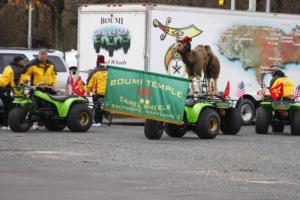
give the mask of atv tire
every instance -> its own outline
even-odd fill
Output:
[[[32,127],[33,123],[34,122],[30,122],[26,121],[26,117],[28,113],[28,108],[24,107],[14,107],[10,112],[8,118],[8,124],[10,128],[13,132],[26,132]]]
[[[44,121],[44,124],[47,130],[52,131],[62,131],[66,126],[66,121],[64,120],[53,119],[53,120]]]
[[[256,111],[256,118],[255,129],[257,134],[267,134],[268,132],[269,126],[271,119],[271,118],[270,114],[269,114],[267,109],[263,107],[259,107]]]
[[[240,130],[242,126],[243,121],[240,113],[239,109],[235,108],[231,108],[227,110],[226,109],[226,114],[224,119],[222,120],[221,124],[221,128],[222,132],[226,135],[236,135]]]
[[[157,121],[148,119],[145,121],[144,130],[145,137],[151,140],[157,140],[161,138],[163,134],[164,128],[164,123],[162,122]]]
[[[293,113],[293,115],[291,121],[291,134],[294,135],[300,135],[300,110],[295,110]]]
[[[195,127],[195,132],[198,136],[199,138],[204,139],[211,139],[215,138],[218,134],[220,129],[220,119],[219,115],[215,110],[208,108],[202,111],[200,115],[197,123]]]
[[[93,120],[93,114],[89,107],[87,105],[83,104],[76,104],[71,107],[69,114],[67,118],[67,125],[69,129],[73,132],[86,132],[91,127]]]
[[[282,133],[284,130],[284,125],[280,124],[273,124],[272,127],[272,131],[275,133]]]
[[[179,138],[184,136],[186,133],[186,131],[182,125],[168,124],[166,124],[165,129],[167,135],[171,137],[175,137]]]

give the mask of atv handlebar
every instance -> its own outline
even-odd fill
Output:
[[[27,84],[23,84],[23,86],[28,88],[31,89],[36,89],[40,87],[43,87],[51,89],[54,87],[43,82],[41,82],[39,83],[38,84],[34,86]]]

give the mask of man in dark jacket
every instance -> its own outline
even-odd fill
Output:
[[[110,125],[112,121],[112,116],[110,112],[107,112],[102,110],[102,106],[104,101],[106,89],[107,73],[107,67],[105,61],[105,57],[102,55],[98,55],[96,64],[96,68],[89,74],[87,81],[86,93],[88,94],[91,92],[93,95],[93,101],[95,106],[94,111],[94,126],[99,128],[102,124],[103,116],[104,115],[108,121],[108,125]]]
[[[3,72],[0,77],[0,97],[3,103],[4,114],[3,117],[3,130],[8,129],[8,115],[13,106],[12,102],[13,100],[12,96],[11,95],[11,91],[13,91],[15,96],[20,94],[16,94],[20,85],[20,84],[25,78],[24,71],[25,61],[23,57],[21,56],[17,56],[13,58],[13,62],[6,66]]]

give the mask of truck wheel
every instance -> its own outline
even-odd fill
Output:
[[[13,132],[26,132],[32,127],[33,123],[31,122],[26,121],[26,117],[28,113],[28,108],[24,107],[17,107],[13,109],[12,109],[9,114],[8,119],[8,124],[10,128]]]
[[[240,101],[237,107],[239,109],[241,116],[243,125],[249,125],[253,123],[255,116],[256,112],[254,103],[251,100],[247,99],[242,99],[244,100]]]
[[[144,129],[144,133],[146,137],[147,138],[151,140],[156,140],[161,138],[163,134],[164,128],[164,123],[162,122],[157,121],[148,119],[145,122]]]
[[[91,127],[93,120],[93,116],[92,112],[88,106],[84,104],[76,104],[72,106],[67,119],[67,125],[69,129],[73,132],[85,132]]]
[[[186,133],[186,131],[184,127],[185,126],[173,124],[166,124],[165,129],[167,135],[171,137],[183,137]]]
[[[256,118],[255,129],[257,134],[267,134],[268,132],[269,125],[271,118],[269,114],[267,109],[263,107],[259,107],[256,111]]]
[[[275,133],[282,133],[284,130],[284,125],[280,124],[273,124],[272,127],[272,131]]]
[[[236,108],[231,108],[227,110],[226,113],[224,120],[222,120],[221,124],[221,128],[222,132],[226,135],[236,135],[240,130],[242,126],[242,119],[239,110]]]
[[[300,110],[295,110],[293,113],[292,119],[291,122],[291,134],[294,135],[300,135]]]
[[[66,122],[65,120],[61,120],[56,119],[52,120],[44,121],[44,124],[47,130],[52,131],[62,131],[66,126]]]
[[[211,109],[207,108],[209,109],[204,109],[201,113],[198,121],[195,128],[195,132],[198,136],[199,138],[204,139],[211,139],[215,138],[218,134],[220,129],[220,119],[219,115],[215,110]]]

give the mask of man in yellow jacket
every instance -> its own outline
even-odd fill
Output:
[[[54,64],[49,61],[48,58],[47,50],[42,48],[39,52],[39,53],[37,58],[33,60],[28,64],[26,73],[27,81],[30,81],[32,85],[36,86],[42,83],[42,84],[53,87],[52,88],[52,89],[47,88],[42,85],[38,88],[41,90],[48,93],[54,93],[55,89],[56,81],[57,81],[55,68]]]
[[[21,88],[20,90],[20,84],[25,78],[24,71],[25,61],[23,57],[21,56],[16,56],[13,61],[12,63],[5,67],[3,72],[0,76],[0,97],[3,103],[4,112],[3,121],[3,129],[8,129],[8,115],[10,110],[12,109],[13,105],[12,103],[13,99],[11,95],[11,92],[13,89],[14,95],[20,95]]]
[[[272,78],[270,82],[270,88],[273,88],[279,85],[279,84],[283,84],[283,92],[282,97],[289,98],[291,97],[292,92],[296,89],[295,84],[295,82],[291,79],[286,76],[285,73],[280,70],[276,70],[272,72]]]
[[[111,114],[107,112],[103,112],[101,107],[102,107],[104,97],[105,97],[106,90],[107,74],[107,68],[105,62],[104,56],[103,55],[99,55],[97,59],[97,66],[88,79],[86,89],[86,94],[89,94],[91,91],[93,94],[93,101],[96,106],[95,105],[94,114],[94,122],[95,122],[94,126],[98,127],[101,126],[103,118],[103,113],[109,121],[108,125],[110,125],[112,119],[111,118]]]

